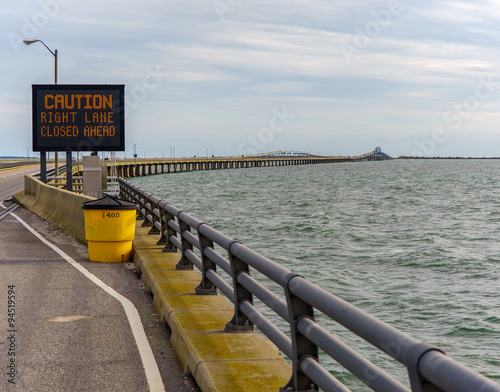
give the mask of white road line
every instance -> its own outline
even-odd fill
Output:
[[[95,276],[60,249],[48,241],[37,232],[17,215],[13,213],[10,214],[15,218],[39,239],[53,250],[90,280],[120,302],[125,311],[139,351],[149,386],[150,392],[165,392],[165,388],[161,377],[160,372],[145,333],[139,313],[133,304],[125,297],[118,293]]]
[[[18,205],[14,205],[10,207],[7,210],[3,205],[3,203],[0,203],[0,206],[6,210],[4,212],[3,210],[0,214],[0,220],[1,220],[7,216],[9,215],[9,213],[14,211],[19,207]]]

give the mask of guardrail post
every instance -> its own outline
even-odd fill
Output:
[[[181,242],[181,252],[182,256],[180,262],[176,265],[176,269],[183,270],[189,269],[193,269],[193,265],[189,259],[185,256],[186,250],[193,250],[193,245],[189,241],[185,239],[183,233],[186,232],[191,232],[191,227],[187,223],[183,222],[180,216],[185,211],[180,211],[177,215],[180,230]]]
[[[72,151],[67,151],[66,154],[66,189],[71,192],[73,191],[72,166],[73,168],[72,155]]]
[[[152,226],[149,232],[148,231],[148,235],[155,235],[161,233],[155,225],[155,223],[160,221],[160,219],[155,213],[155,209],[159,209],[158,202],[159,204],[160,199],[150,194],[149,199],[149,203],[151,208]]]
[[[128,198],[128,194],[127,189],[125,185],[125,184],[121,178],[119,178],[119,194],[121,197],[126,199],[129,200]]]
[[[141,211],[140,200],[140,196],[138,192],[133,188],[132,189],[131,194],[132,200],[128,200],[134,202],[138,205],[138,209],[136,217],[136,221],[137,220],[141,219],[142,216]]]
[[[132,184],[127,181],[123,179],[120,179],[120,194],[126,199],[131,202],[137,203],[137,202],[139,198],[137,195],[138,193],[136,189],[132,186]],[[140,205],[139,207],[136,215],[136,219],[139,219],[140,209]]]
[[[235,313],[232,320],[226,324],[225,331],[230,333],[241,332],[252,332],[254,329],[253,323],[248,318],[240,309],[240,304],[244,301],[248,301],[253,305],[253,297],[251,292],[249,291],[238,282],[238,275],[244,273],[250,275],[248,264],[232,254],[231,249],[233,245],[241,243],[238,241],[233,241],[228,247],[228,257],[231,267],[233,283],[234,297],[234,303]]]
[[[41,167],[40,176],[40,180],[44,183],[46,184],[47,182],[47,177],[46,152],[44,151],[42,152],[40,152],[40,169]]]
[[[126,181],[121,178],[119,180],[119,188],[120,196],[125,199],[132,202],[131,189],[129,185]]]
[[[161,215],[162,216],[161,221],[162,231],[160,241],[158,241],[158,245],[162,245],[165,244],[165,246],[162,250],[162,252],[167,253],[173,253],[177,252],[177,250],[170,240],[172,236],[176,237],[177,233],[174,229],[170,227],[169,222],[174,220],[174,215],[168,211],[167,207],[169,203],[162,201],[159,204]]]
[[[435,386],[422,377],[419,370],[419,363],[421,359],[427,352],[432,351],[438,351],[445,355],[443,351],[434,346],[427,343],[420,343],[412,347],[408,355],[407,368],[409,376],[410,384],[412,392],[444,392],[443,390]]]
[[[318,347],[298,331],[297,324],[300,319],[305,318],[311,318],[314,322],[314,308],[306,302],[293,294],[290,288],[295,284],[300,284],[300,282],[294,283],[291,281],[295,278],[299,278],[303,279],[302,275],[291,273],[288,277],[284,277],[286,282],[284,286],[287,301],[290,324],[292,345],[292,356],[291,358],[293,371],[292,376],[286,386],[280,388],[280,392],[292,392],[318,390],[318,386],[305,374],[300,370],[300,362],[307,357],[311,357],[319,362],[319,356]]]
[[[166,245],[170,242],[169,241],[167,230],[168,226],[168,222],[166,218],[167,211],[165,210],[164,205],[167,204],[164,200],[160,200],[158,204],[158,208],[160,216],[159,220],[161,227],[160,235],[160,239],[158,240],[157,245]]]
[[[150,227],[152,226],[152,222],[149,221],[147,215],[148,217],[148,210],[152,211],[151,206],[148,195],[143,194],[141,200],[144,210],[143,216],[144,220],[141,226],[142,227]]]
[[[213,241],[201,234],[199,229],[202,225],[206,225],[206,223],[200,223],[196,229],[198,236],[200,246],[200,250],[202,266],[202,279],[199,286],[195,290],[196,294],[201,295],[216,295],[217,291],[216,287],[206,276],[207,271],[212,270],[216,273],[217,265],[205,255],[205,248],[212,248],[213,250],[214,245]]]
[[[143,216],[141,210],[142,209],[141,202],[141,196],[139,192],[134,187],[133,190],[132,194],[133,200],[130,200],[134,202],[138,205],[138,209],[136,219],[137,220],[143,219]]]
[[[152,226],[152,223],[148,221],[148,204],[150,209],[151,205],[149,201],[150,194],[144,190],[138,187],[137,191],[138,195],[136,195],[136,199],[138,200],[139,204],[140,219],[144,219],[143,223],[142,223],[141,227],[148,227]]]
[[[134,195],[135,201],[139,206],[138,211],[137,220],[141,219],[145,219],[145,216],[142,211],[145,210],[144,199],[144,198],[140,192],[139,190],[135,190],[135,194]]]

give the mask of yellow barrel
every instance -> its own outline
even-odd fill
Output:
[[[128,201],[109,196],[88,202],[83,204],[85,223],[85,236],[88,242],[89,260],[99,262],[117,262],[126,261],[130,259],[132,248],[132,241],[135,237],[135,226],[137,205]]]

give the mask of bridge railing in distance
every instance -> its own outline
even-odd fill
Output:
[[[56,177],[55,174],[56,170],[54,169],[56,168],[46,169],[47,184],[50,185],[61,187],[66,185],[67,184],[62,184],[59,182],[56,183],[56,180],[64,180],[67,178],[65,177]],[[61,165],[59,166],[59,170],[58,172],[60,175],[66,173],[67,167],[66,169],[66,165]],[[34,177],[40,178],[41,177],[41,173],[40,172],[36,172],[35,174],[34,172]]]
[[[17,167],[31,165],[38,163],[35,161],[17,161],[19,162],[1,163],[0,161],[0,169],[4,169]]]
[[[322,327],[316,317],[317,311],[338,323],[404,365],[408,372],[411,390],[415,392],[469,392],[473,391],[490,392],[500,392],[500,385],[451,359],[437,347],[421,342],[374,317],[245,246],[177,208],[127,181],[119,178],[121,196],[139,205],[139,218],[144,219],[143,226],[150,226],[150,234],[159,236],[159,244],[165,245],[164,252],[180,252],[182,256],[177,269],[192,269],[194,265],[201,273],[200,283],[196,290],[197,295],[215,295],[219,289],[234,305],[234,315],[225,328],[226,333],[241,333],[252,331],[256,325],[292,362],[293,373],[289,383],[281,388],[281,392],[310,390],[339,391],[350,390],[323,367],[319,354],[320,349],[373,390],[381,392],[411,391],[407,387],[358,353]],[[254,306],[254,297],[288,323],[291,338],[277,327]],[[276,294],[251,275],[253,269],[282,288],[282,296]],[[225,280],[221,275],[223,271],[231,278]]]
[[[47,185],[48,185],[64,189],[67,189],[67,177],[59,175],[60,176],[55,176],[55,168],[47,169],[46,175]],[[79,175],[74,175],[81,172],[81,167],[77,164],[73,164],[72,187],[72,191],[78,193],[83,193],[83,176]],[[107,176],[107,187],[104,191],[109,194],[116,195],[118,192],[117,176]],[[59,174],[65,174],[67,170],[66,164],[59,167]],[[40,172],[38,172],[33,174],[34,177],[40,178]]]

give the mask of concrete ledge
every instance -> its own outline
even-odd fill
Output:
[[[184,370],[192,375],[203,392],[256,392],[269,391],[276,392],[289,381],[292,371],[291,366],[284,360],[275,346],[256,332],[248,333],[225,333],[224,326],[232,319],[234,312],[233,307],[220,295],[196,295],[195,290],[201,280],[201,274],[196,270],[176,270],[176,265],[180,259],[180,253],[162,253],[162,247],[156,245],[159,235],[149,236],[147,227],[143,228],[139,221],[136,226],[136,239],[134,243],[133,259],[137,269],[141,272],[144,285],[154,296],[154,305],[162,321],[166,323],[172,331],[171,342]]]
[[[84,217],[82,207],[83,203],[94,199],[90,197],[60,189],[47,185],[35,178],[30,176],[25,176],[25,191],[15,195],[16,200],[26,208],[48,221],[58,226],[65,231],[71,234],[82,243],[87,244],[85,237],[85,230]]]

